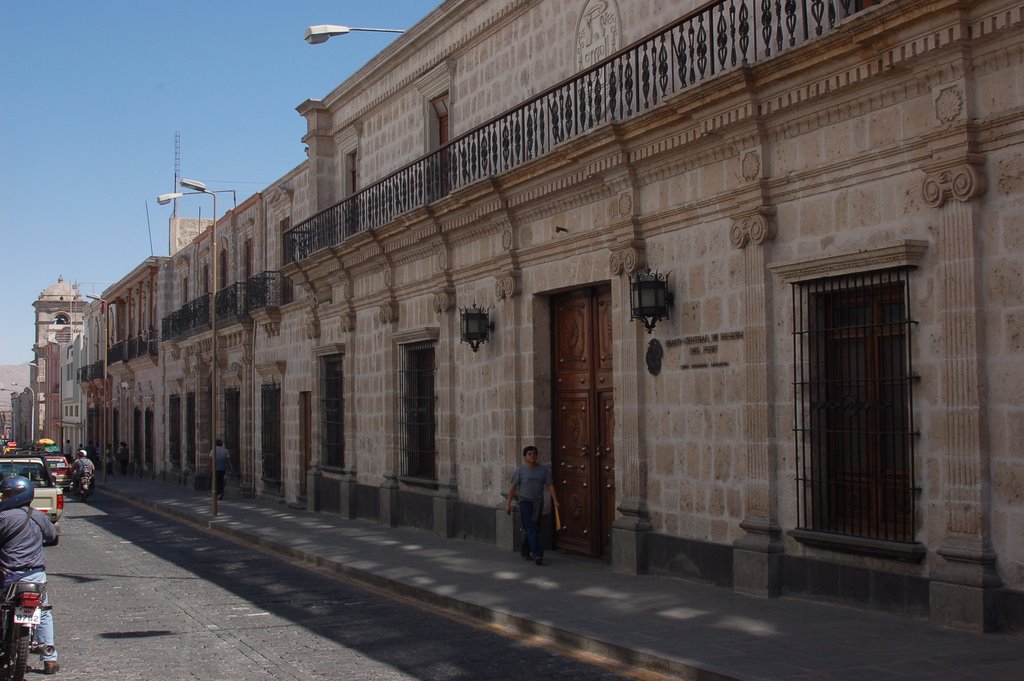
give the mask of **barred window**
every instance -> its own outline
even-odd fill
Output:
[[[344,408],[343,385],[343,354],[332,354],[321,357],[320,366],[321,423],[322,429],[321,438],[321,462],[327,466],[343,467],[344,463]]]
[[[179,395],[175,394],[169,397],[168,410],[168,456],[171,468],[179,468],[181,463],[181,399]]]
[[[829,533],[900,542],[913,542],[915,532],[914,501],[912,377],[909,333],[912,323],[907,292],[907,269],[899,269],[798,283],[793,286],[795,424],[800,527]]]
[[[433,342],[422,342],[403,346],[401,377],[401,389],[399,413],[399,427],[402,439],[402,476],[432,480],[436,480],[436,450],[435,435],[436,431],[435,362],[435,350]]]
[[[196,407],[196,397],[194,392],[187,392],[186,397],[186,460],[185,464],[186,468],[195,468],[197,464],[196,457],[196,422],[197,418]]]
[[[224,447],[228,449],[232,467],[237,471],[241,470],[240,466],[241,414],[240,389],[236,388],[229,388],[224,390],[223,395],[224,402],[223,419],[224,426],[223,437]]]
[[[153,409],[147,408],[144,415],[144,463],[147,468],[152,469],[154,465],[153,455],[154,455],[153,441],[155,429],[155,417]]]
[[[280,421],[281,411],[281,387],[276,384],[264,384],[261,388],[261,444],[262,478],[267,481],[280,481],[282,477],[281,472],[281,425]]]

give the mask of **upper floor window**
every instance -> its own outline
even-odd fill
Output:
[[[253,253],[252,238],[246,239],[244,244],[243,267],[243,281],[246,281],[253,276]]]
[[[220,248],[218,255],[218,274],[217,291],[222,290],[227,285],[228,277],[228,254],[226,248]]]
[[[799,501],[799,524],[801,528],[865,538],[903,542],[914,541],[914,437],[910,340],[911,319],[906,268],[797,283],[793,286],[796,457]]]
[[[66,325],[70,324],[68,316],[62,313],[55,315],[52,323],[55,325]]]

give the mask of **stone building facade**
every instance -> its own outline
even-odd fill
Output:
[[[167,443],[154,468],[201,484],[212,400],[221,416],[216,433],[239,453],[241,492],[448,536],[515,545],[502,496],[524,445],[537,444],[554,470],[566,527],[549,537],[560,549],[608,561],[617,570],[689,576],[761,596],[800,595],[875,607],[978,630],[1022,626],[1022,382],[1024,218],[1024,4],[1018,0],[827,0],[792,3],[601,0],[448,0],[326,97],[302,102],[309,160],[220,220],[217,355],[206,319],[183,331],[167,320],[208,295],[210,229],[174,256],[161,274],[162,334]],[[493,325],[483,342],[461,343],[474,312]],[[640,291],[650,287],[668,309],[638,309]]]

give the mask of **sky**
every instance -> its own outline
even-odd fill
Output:
[[[56,0],[38,1],[0,0],[0,255],[4,264],[0,282],[0,365],[32,362],[34,300],[60,277],[80,286],[82,294],[99,294],[151,255],[167,255],[170,206],[158,206],[155,197],[174,188],[175,136],[180,133],[180,176],[202,180],[211,188],[235,189],[239,203],[284,175],[304,160],[305,121],[294,109],[305,100],[323,98],[400,35],[357,31],[311,47],[303,41],[303,30],[313,24],[408,29],[440,4],[442,0],[327,1],[236,0],[155,2],[151,0]],[[203,197],[178,201],[180,217],[209,217],[213,202]],[[230,200],[217,202],[220,213],[230,206]]]

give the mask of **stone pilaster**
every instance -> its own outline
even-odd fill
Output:
[[[612,527],[612,566],[614,570],[635,574],[647,572],[648,554],[647,540],[651,527],[647,498],[648,463],[641,421],[644,405],[640,380],[646,336],[641,325],[628,325],[626,314],[617,314],[614,319],[613,337],[621,338],[621,362],[615,362],[622,369],[616,372],[616,381],[620,382],[622,399],[616,406],[616,428],[618,432],[615,439],[616,464],[621,472],[621,493],[618,510],[621,514]],[[611,253],[610,264],[614,309],[625,310],[629,308],[629,276],[641,266],[643,258],[642,253],[637,246],[632,245]]]
[[[940,402],[946,406],[945,423],[944,489],[940,492],[947,514],[944,540],[937,551],[940,561],[933,571],[930,589],[930,613],[932,620],[946,625],[988,631],[997,627],[998,590],[1002,583],[994,567],[995,557],[990,542],[990,482],[982,383],[981,330],[977,232],[981,221],[976,200],[987,188],[980,158],[972,155],[930,168],[923,182],[924,201],[936,210],[938,235],[942,357]]]
[[[451,379],[451,372],[437,372],[437,384],[435,388],[438,400],[436,413],[440,416],[437,425],[437,475],[438,487],[433,502],[433,530],[435,534],[447,538],[454,537],[456,532],[455,513],[455,503],[458,498],[457,460],[458,456],[457,438],[455,430],[456,388]],[[440,326],[446,330],[439,335],[436,351],[439,361],[451,367],[456,364],[455,352],[458,344],[458,321],[455,313],[453,292],[446,287],[433,295],[433,310],[438,316]]]
[[[757,211],[734,218],[730,233],[732,245],[744,252],[744,291],[743,295],[744,325],[745,391],[742,428],[745,453],[746,473],[744,495],[744,518],[740,526],[747,534],[735,542],[733,557],[734,589],[748,594],[770,597],[780,592],[782,546],[778,510],[774,500],[779,496],[769,389],[771,383],[771,365],[769,361],[768,331],[771,326],[770,315],[769,287],[766,282],[765,251],[774,237],[773,210],[762,206]]]

